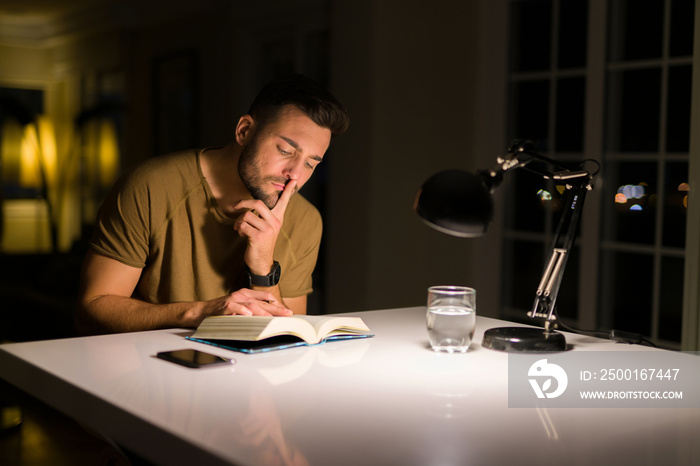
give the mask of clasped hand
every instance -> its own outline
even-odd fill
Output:
[[[228,295],[208,302],[203,315],[234,315],[257,316],[291,316],[293,311],[285,307],[272,293],[244,288],[242,288]]]

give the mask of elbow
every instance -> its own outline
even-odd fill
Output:
[[[74,314],[74,325],[77,335],[82,336],[87,336],[108,333],[102,326],[96,314],[91,305],[94,304],[94,300],[81,299],[77,303]]]
[[[78,336],[87,336],[92,335],[96,333],[92,327],[91,323],[91,319],[89,319],[87,311],[82,303],[78,303],[75,309],[74,316],[74,324],[75,330]]]

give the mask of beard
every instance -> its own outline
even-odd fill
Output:
[[[278,201],[281,193],[276,190],[271,193],[266,191],[264,187],[270,187],[272,183],[286,184],[289,180],[283,177],[266,177],[262,175],[258,161],[258,150],[257,137],[254,136],[250,143],[243,147],[240,156],[238,166],[238,173],[245,187],[254,198],[262,201],[270,209],[274,208]]]

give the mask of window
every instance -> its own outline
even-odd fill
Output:
[[[514,0],[510,2],[509,136],[534,140],[541,153],[563,162],[575,162],[594,157],[603,165],[593,196],[589,196],[577,244],[570,257],[557,303],[558,315],[568,324],[580,328],[617,329],[641,333],[663,347],[680,348],[687,206],[694,0]],[[561,206],[557,199],[557,189],[522,169],[512,174],[507,185],[503,243],[503,318],[521,320],[532,305]]]

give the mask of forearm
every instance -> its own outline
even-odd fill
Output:
[[[177,327],[196,328],[207,315],[291,315],[292,311],[286,308],[282,303],[278,287],[274,287],[274,294],[267,290],[254,290],[243,288],[224,296],[206,301],[179,302],[163,304],[154,304],[131,298],[141,275],[141,269],[129,266],[108,257],[89,251],[84,264],[75,319],[76,329],[82,334],[125,332]]]
[[[292,311],[283,306],[278,298],[268,291],[259,291],[247,289],[240,289],[228,295],[208,301],[182,302],[163,304],[152,304],[119,295],[101,294],[81,299],[76,314],[76,327],[79,333],[86,334],[125,332],[177,327],[196,328],[205,317],[212,315],[259,315],[266,316],[275,315],[286,316],[291,315]]]
[[[105,295],[92,298],[79,303],[76,313],[76,328],[80,334],[94,334],[136,331],[175,327],[195,327],[203,320],[202,311],[205,303],[197,302],[190,302],[163,304],[153,304],[127,297],[112,295]]]

